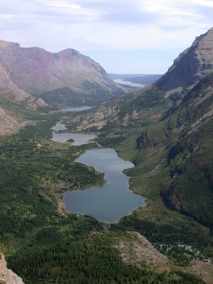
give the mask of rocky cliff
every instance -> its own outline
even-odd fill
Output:
[[[0,284],[24,284],[23,280],[12,271],[7,268],[7,264],[4,256],[2,255],[0,255]]]

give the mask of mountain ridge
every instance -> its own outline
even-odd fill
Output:
[[[198,82],[199,80],[210,72],[212,72],[213,66],[213,27],[204,34],[196,38],[191,47],[188,48],[180,54],[168,71],[156,84],[156,86],[163,90],[168,91],[179,88],[186,88],[190,87]]]
[[[70,48],[54,53],[38,47],[21,47],[19,44],[10,42],[0,41],[0,63],[7,72],[15,85],[20,89],[27,93],[36,97],[42,97],[45,101],[45,93],[49,95],[49,104],[51,101],[51,97],[50,92],[65,88],[69,88],[70,92],[69,96],[83,96],[82,103],[86,96],[89,96],[94,99],[94,104],[97,96],[101,97],[103,94],[103,100],[111,97],[115,93],[122,93],[121,89],[109,78],[105,70],[95,61],[89,57],[82,54],[76,50]],[[66,101],[67,94],[64,97]]]

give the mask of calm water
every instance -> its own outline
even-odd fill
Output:
[[[58,122],[52,129],[53,131],[52,136],[52,140],[56,142],[63,143],[70,140],[73,140],[73,142],[71,142],[73,146],[79,146],[87,144],[91,142],[92,142],[92,140],[96,138],[96,135],[92,134],[86,134],[72,133],[65,130],[67,130],[65,125],[61,122]]]
[[[145,85],[137,83],[134,83],[126,80],[120,79],[115,79],[114,82],[115,82],[122,85],[131,86],[129,87],[144,88],[145,86]]]
[[[92,109],[92,107],[90,106],[83,106],[81,107],[68,107],[61,110],[61,112],[79,112],[86,111]]]
[[[88,134],[69,133],[61,133],[53,132],[52,136],[52,140],[56,142],[63,143],[70,140],[73,146],[78,146],[85,145],[91,142],[92,142],[93,139],[96,138],[96,135]],[[73,139],[73,143],[72,141]]]
[[[66,192],[64,195],[64,203],[67,210],[73,213],[88,215],[93,217],[102,222],[113,223],[117,222],[121,218],[129,214],[136,209],[144,204],[144,198],[129,191],[129,178],[122,172],[126,169],[134,167],[134,165],[130,162],[122,160],[112,148],[96,148],[91,150],[88,150],[79,157],[76,161],[93,167],[98,171],[104,173],[105,184],[101,186],[96,186],[78,191]],[[60,121],[53,129],[53,140],[59,142],[65,142],[70,139],[74,140],[73,145],[80,145],[89,143],[93,139],[94,139],[96,135],[80,134],[65,132],[67,130]],[[63,130],[63,134],[59,132]]]
[[[87,165],[95,167],[99,172],[103,172],[105,175],[105,184],[102,186],[97,186],[81,191],[66,192],[64,195],[65,208],[71,212],[93,216],[98,220],[103,222],[112,223],[118,222],[120,218],[125,216],[144,204],[144,199],[140,196],[135,194],[129,190],[129,178],[122,172],[126,169],[133,167],[132,163],[123,160],[119,158],[116,152],[112,149],[102,148],[104,149],[93,149],[87,151],[76,161]]]

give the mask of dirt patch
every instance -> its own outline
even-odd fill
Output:
[[[124,262],[128,264],[135,265],[139,267],[146,265],[153,267],[155,270],[161,272],[170,271],[168,258],[162,254],[156,249],[154,247],[148,240],[138,233],[136,232],[129,232],[128,234],[128,238],[126,239],[119,240],[118,245],[117,243],[116,247],[120,252],[121,257]]]

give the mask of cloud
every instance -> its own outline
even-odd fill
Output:
[[[84,17],[84,20],[92,19],[96,17],[97,15],[97,13],[94,8],[94,10],[87,8],[81,5],[76,2],[64,0],[34,0],[38,3],[43,6],[44,10],[46,8],[49,13],[52,13],[56,15],[56,14],[60,16],[63,14],[67,15],[80,17]]]
[[[196,5],[199,5],[205,7],[213,8],[213,4],[212,0],[192,0],[192,3]]]
[[[154,63],[162,61],[162,66],[169,65],[166,60],[166,55],[162,59],[156,60],[156,54],[161,54],[162,51],[167,51],[169,60],[179,52],[190,45],[195,36],[206,31],[212,24],[212,18],[213,0],[159,0],[155,1],[145,0],[34,0],[8,0],[0,2],[0,37],[7,40],[19,42],[25,46],[35,45],[40,46],[53,51],[68,47],[72,47],[84,52],[84,53],[91,54],[101,60],[101,53],[104,62],[105,54],[113,54],[112,59],[113,63],[107,62],[107,66],[111,65],[115,66],[114,58],[115,54],[124,54],[123,62],[127,61],[127,53],[129,52],[131,59],[133,53],[141,50],[145,52],[150,51],[150,66],[154,66]],[[143,65],[143,58],[141,58],[141,65]],[[111,57],[107,57],[109,61]]]

